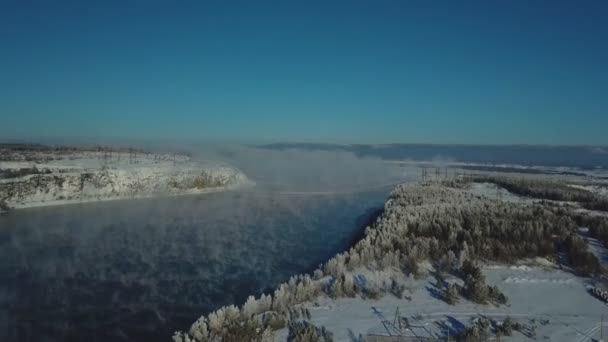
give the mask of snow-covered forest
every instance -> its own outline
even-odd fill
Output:
[[[593,217],[576,210],[576,205],[564,201],[579,201],[581,206],[603,208],[602,199],[583,191],[560,185],[554,189],[555,182],[521,182],[500,178],[460,179],[428,184],[403,184],[394,189],[386,202],[383,213],[365,229],[364,237],[348,250],[336,255],[311,273],[294,276],[271,293],[249,298],[242,306],[227,306],[200,318],[185,332],[176,332],[174,341],[273,341],[273,331],[288,326],[291,340],[324,341],[328,336],[322,327],[314,329],[302,324],[307,314],[300,304],[314,300],[320,296],[335,298],[353,297],[376,299],[388,293],[402,299],[405,295],[408,280],[432,271],[437,280],[438,297],[450,305],[455,305],[462,299],[481,304],[506,305],[509,300],[497,286],[487,285],[480,266],[489,263],[512,264],[518,260],[541,257],[577,275],[592,277],[604,274],[605,270],[579,233],[580,224],[588,225],[591,235],[606,243],[608,239],[607,217]],[[504,186],[518,194],[548,199],[552,201],[519,202],[505,201],[471,193],[467,190],[472,181],[492,182]],[[462,332],[462,338],[476,338],[483,327],[473,327]],[[501,326],[497,331],[511,331],[513,326]],[[314,335],[312,339],[297,339],[306,334]],[[446,275],[450,275],[455,281],[445,281]]]

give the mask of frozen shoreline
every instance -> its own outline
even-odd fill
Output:
[[[85,199],[63,200],[49,201],[25,204],[17,207],[12,207],[9,211],[45,207],[92,203],[101,202],[145,199],[190,196],[202,195],[214,193],[231,191],[247,187],[253,186],[253,184],[244,184],[244,185],[224,187],[218,187],[175,193],[166,193],[146,194],[129,197],[109,197]],[[0,214],[8,211],[4,211],[0,210]]]

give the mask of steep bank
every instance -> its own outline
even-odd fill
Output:
[[[110,154],[106,152],[80,151],[68,153],[56,153],[49,151],[35,156],[27,155],[21,158],[12,154],[10,160],[6,158],[0,162],[0,202],[4,208],[14,209],[50,205],[106,200],[200,193],[225,190],[234,187],[252,184],[241,171],[230,166],[195,161],[184,155],[157,154],[126,152],[117,152]]]

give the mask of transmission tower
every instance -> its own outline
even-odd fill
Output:
[[[136,157],[137,159],[137,154],[135,150],[133,149],[129,149],[129,164],[132,164],[137,163],[137,162]]]
[[[600,333],[600,337],[599,342],[603,342],[604,341],[603,336],[603,313],[601,316]]]
[[[426,167],[423,167],[422,170],[422,182],[425,183],[428,179],[428,171]]]
[[[103,149],[103,155],[104,163],[106,163],[106,164],[110,162],[111,164],[112,158],[112,150],[110,147],[106,147],[104,148]]]

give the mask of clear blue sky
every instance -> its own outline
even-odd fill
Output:
[[[608,1],[413,1],[405,0],[381,1],[131,1],[52,1],[0,0],[0,138],[72,137],[209,140],[250,142],[299,141],[376,143],[401,142],[452,143],[608,144]]]

